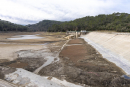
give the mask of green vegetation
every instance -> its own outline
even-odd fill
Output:
[[[55,24],[58,25],[62,23],[63,22],[58,21],[48,20],[45,20],[41,21],[38,23],[30,25],[28,25],[26,26],[30,29],[27,31],[46,31],[51,27],[53,27],[51,26]]]
[[[0,21],[0,31],[27,31],[29,29],[25,26],[24,26],[12,23],[7,21],[1,20]]]
[[[106,14],[101,14],[97,16],[88,16],[74,20],[73,21],[63,22],[58,21],[46,20],[41,21],[38,23],[30,25],[25,26],[19,25],[6,21],[0,20],[0,31],[43,31],[56,32],[60,32],[60,31],[64,32],[68,30],[71,31],[69,30],[73,31],[78,30],[76,31],[85,30],[89,31],[102,30],[108,30],[120,32],[130,32],[130,14],[124,13],[112,13],[114,14],[104,15]]]
[[[112,13],[114,14],[107,15],[103,14],[96,16],[85,16],[87,17],[77,19],[73,21],[65,22],[61,24],[57,24],[51,25],[53,26],[49,28],[48,31],[55,32],[59,31],[63,31],[72,30],[70,31],[78,30],[76,31],[85,30],[89,31],[102,30],[110,30],[120,32],[130,32],[130,15],[126,13]]]

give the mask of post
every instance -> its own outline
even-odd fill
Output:
[[[78,36],[78,34],[76,30],[76,39]]]

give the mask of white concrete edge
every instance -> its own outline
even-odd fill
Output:
[[[117,54],[112,53],[110,50],[106,49],[100,45],[93,42],[87,38],[83,36],[80,38],[83,38],[87,43],[88,41],[88,44],[92,45],[101,55],[102,53],[103,58],[105,58],[111,62],[115,63],[115,64],[123,70],[124,70],[124,72],[128,75],[130,75],[130,64],[127,60],[122,57],[117,55]]]

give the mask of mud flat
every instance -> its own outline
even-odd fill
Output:
[[[51,51],[51,49],[52,49],[58,48],[57,44],[62,43],[61,45],[65,42],[64,35],[63,33],[53,33],[35,32],[19,32],[15,33],[11,32],[13,33],[1,33],[0,36],[0,65],[3,66],[7,66],[17,68],[23,68],[25,69],[33,72],[36,69],[42,65],[47,61],[48,56],[51,57],[55,57]],[[12,39],[7,39],[10,38]],[[54,46],[56,45],[57,47]],[[26,37],[27,35],[27,39]],[[53,45],[53,48],[52,47]]]
[[[35,42],[36,44],[39,43],[43,43],[41,42],[48,43],[43,45],[42,44],[43,48],[37,50],[31,49],[24,50],[20,50],[16,52],[18,54],[18,58],[13,60],[14,61],[7,61],[3,59],[2,60],[0,64],[0,79],[3,79],[18,86],[36,87],[44,87],[42,86],[49,87],[81,87],[83,86],[76,85],[72,83],[70,83],[64,80],[65,81],[62,81],[56,78],[50,76],[46,77],[40,76],[32,72],[34,72],[42,66],[45,67],[59,61],[59,52],[60,52],[62,47],[66,42],[66,41],[63,37],[65,36],[62,34],[51,34],[43,36],[50,39],[46,40],[48,39],[36,43],[36,40]],[[12,44],[15,42],[17,42],[17,44],[31,44],[29,43],[34,44],[33,40],[32,42],[27,42],[23,40],[23,42],[21,41],[10,41],[11,45]],[[37,46],[37,45],[34,46],[38,47]],[[51,79],[48,78],[52,77],[51,78]],[[38,71],[37,73],[39,73]]]
[[[64,79],[70,82],[77,84],[85,84],[84,87],[90,87],[88,86],[95,87],[129,87],[130,85],[130,80],[124,78],[121,76],[125,74],[123,70],[115,65],[115,64],[103,58],[101,54],[95,50],[92,46],[87,43],[82,39],[74,39],[69,41],[60,53],[59,58],[60,56],[60,61],[56,62],[45,67],[39,72],[39,74],[45,76],[49,76],[56,77],[60,79]]]
[[[13,33],[0,33],[0,54],[1,52],[0,56],[1,62],[7,60],[13,60],[17,58],[18,58],[18,56],[16,52],[22,50],[37,50],[44,49],[45,45],[44,47],[44,44],[51,43],[61,40],[63,40],[63,39],[57,37],[62,37],[65,35],[62,35],[54,33],[53,35],[53,33],[49,34],[51,33],[37,32],[31,32],[33,33],[27,32],[19,32],[15,33],[11,32]],[[31,36],[29,38],[25,38],[25,37],[21,39],[19,39],[16,37],[13,36],[17,36],[19,35],[23,35],[23,36],[27,35]],[[34,37],[34,35],[38,37],[37,39],[36,37],[34,38],[32,40],[32,36]],[[7,38],[15,38],[12,40]]]
[[[3,34],[3,38],[0,37],[2,42],[0,45],[5,45],[5,47],[11,47],[16,49],[19,48],[14,46],[21,46],[20,50],[14,51],[10,54],[14,53],[13,52],[17,54],[17,58],[15,58],[11,61],[7,59],[10,57],[1,59],[0,66],[0,79],[2,79],[14,84],[18,86],[37,87],[42,87],[43,85],[47,87],[128,87],[130,86],[130,82],[129,78],[124,72],[121,68],[118,67],[113,63],[104,58],[103,57],[100,53],[89,44],[81,38],[69,40],[65,40],[63,37],[66,35],[62,33],[38,33],[39,38],[40,37],[45,37],[43,38],[38,39],[20,40],[12,40],[6,39],[11,37],[17,35],[13,33],[12,33],[8,36],[7,34]],[[19,35],[29,35],[38,34],[33,32],[28,34],[25,31],[23,34],[19,33]],[[26,49],[21,49],[24,48],[24,45]]]

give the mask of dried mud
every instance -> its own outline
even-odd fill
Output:
[[[46,33],[46,34],[41,32],[39,36],[46,37],[46,39],[42,40],[31,40],[11,41],[5,39],[8,38],[12,36],[13,35],[17,35],[13,33],[8,35],[6,34],[0,35],[0,42],[11,43],[15,43],[20,44],[18,43],[27,44],[39,44],[48,43],[46,44],[48,52],[55,54],[55,55],[59,53],[60,52],[59,56],[60,60],[56,62],[54,62],[44,67],[40,70],[38,74],[42,76],[46,76],[55,77],[61,79],[61,80],[64,79],[70,82],[77,84],[85,84],[84,87],[130,87],[130,80],[126,79],[122,77],[121,76],[125,74],[123,70],[118,67],[113,63],[110,62],[104,58],[103,58],[101,54],[97,52],[94,48],[82,39],[73,39],[69,41],[63,49],[61,52],[61,49],[64,43],[65,45],[66,40],[63,39],[64,35],[56,34],[57,33],[52,34]],[[7,73],[15,72],[16,68],[22,68],[27,70],[33,72],[38,68],[44,64],[47,60],[42,57],[39,56],[35,58],[34,56],[39,54],[32,54],[35,55],[31,57],[27,57],[25,56],[24,58],[17,56],[18,58],[12,61],[10,61],[7,59],[0,59],[0,79],[4,79],[4,75]],[[38,50],[34,49],[35,50],[34,53],[41,50],[37,49]],[[20,50],[22,51],[26,51],[30,52],[32,51],[24,50]],[[4,46],[7,46],[10,44],[8,44]],[[23,34],[27,34],[29,33],[25,33]],[[0,45],[1,46],[3,46],[4,45]],[[21,34],[23,33],[18,33]]]
[[[63,33],[52,33],[36,32],[31,32],[33,33],[27,32],[20,32],[16,33],[11,32],[13,33],[1,33],[0,36],[0,45],[1,49],[0,49],[2,53],[1,52],[0,61],[0,79],[3,79],[5,74],[5,73],[9,73],[13,70],[11,69],[22,68],[29,71],[33,72],[38,68],[44,64],[47,60],[42,56],[41,57],[42,52],[53,53],[57,53],[65,42],[66,40],[62,38],[65,36]],[[36,34],[39,33],[39,36],[44,37],[45,37],[44,39],[34,40],[36,39],[30,40],[18,40],[12,41],[14,40],[10,40],[6,39],[9,38],[15,35],[31,35]],[[29,57],[25,55],[24,57],[19,56],[20,51],[21,52],[25,53],[30,53],[34,54]],[[16,55],[17,53],[16,58],[13,57],[15,56],[9,56],[12,55],[14,52]],[[8,57],[4,57],[4,59],[2,56],[6,56]],[[4,71],[4,69],[7,69],[7,68],[9,69]],[[12,60],[10,62],[10,59],[14,59]],[[55,50],[56,49],[58,50]],[[44,50],[46,51],[43,51]],[[40,56],[37,56],[38,55]]]
[[[6,67],[19,68],[23,68],[24,69],[32,72],[46,62],[46,60],[42,58],[19,58],[13,61],[5,62],[0,64],[0,66]]]
[[[97,52],[93,47],[88,44],[82,39],[74,39],[70,41],[69,41],[65,48],[62,50],[59,56],[60,57],[60,61],[49,65],[43,68],[39,73],[40,75],[47,76],[52,76],[56,77],[60,79],[65,79],[70,82],[72,82],[76,84],[86,84],[86,87],[90,86],[93,87],[129,87],[130,85],[130,80],[126,79],[122,77],[121,76],[125,74],[122,70],[113,63],[110,62],[103,58],[102,55]]]

